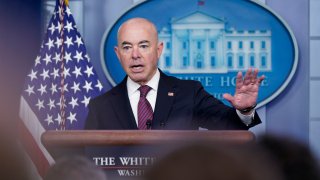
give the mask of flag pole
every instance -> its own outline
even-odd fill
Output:
[[[67,0],[60,0],[60,5],[59,18],[61,26],[60,27],[60,40],[62,44],[60,52],[60,59],[61,63],[60,70],[61,78],[60,87],[60,113],[61,119],[60,130],[65,130],[65,123],[66,119],[65,112],[65,98],[64,94],[65,80],[65,75],[64,71],[65,67],[64,56],[65,52],[64,45],[64,30],[63,32],[64,26],[64,6],[65,8],[64,3],[68,4]]]

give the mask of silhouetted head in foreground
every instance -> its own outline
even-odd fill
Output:
[[[256,148],[251,149],[243,146],[235,145],[229,145],[215,144],[214,146],[202,145],[194,145],[182,148],[167,156],[160,161],[146,173],[145,179],[148,180],[282,180],[281,176],[276,166],[270,161],[269,161],[267,156],[260,152],[256,153],[253,152]]]
[[[93,163],[84,157],[79,156],[75,156],[73,157],[63,158],[57,161],[56,164],[51,167],[48,172],[44,179],[45,180],[105,180],[107,179],[105,174],[102,170],[97,168]]]
[[[319,171],[320,173],[319,165],[316,159],[313,155],[308,146],[290,138],[270,136],[265,136],[260,139],[259,144],[266,150],[268,151],[274,160],[280,167],[284,175],[286,180],[320,180],[320,176]]]

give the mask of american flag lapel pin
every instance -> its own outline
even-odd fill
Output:
[[[172,92],[168,92],[168,96],[169,96],[173,97],[174,95],[174,93]]]

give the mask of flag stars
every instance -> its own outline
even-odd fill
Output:
[[[62,24],[59,22],[58,21],[56,28],[59,32],[60,33],[62,29]]]
[[[69,83],[65,84],[64,83],[63,88],[59,87],[59,89],[60,91],[69,92],[68,87],[67,89],[68,84]]]
[[[64,66],[64,69],[63,74],[66,79],[69,75],[71,78],[70,72],[69,74],[70,68],[65,68]]]
[[[31,79],[32,82],[33,79],[37,79],[37,75],[36,77],[37,71],[33,71],[33,69],[32,69],[30,74],[28,75]]]
[[[50,77],[49,74],[49,70],[47,70],[43,69],[43,71],[40,75],[43,79],[44,81],[45,79]]]
[[[52,48],[50,47],[54,47],[54,40],[53,40],[50,38],[49,38],[47,43],[44,45],[48,46],[48,50],[49,50]]]
[[[54,33],[55,29],[55,25],[52,23],[51,22],[51,26],[47,29],[51,31],[51,35]]]
[[[82,56],[82,52],[76,51],[76,54],[73,58],[77,59],[78,64],[80,61],[80,60],[84,60]]]
[[[81,38],[82,37],[76,36],[76,39],[75,44],[76,42],[79,48],[82,43],[83,46],[83,42]]]
[[[62,47],[62,39],[58,37],[56,37],[56,41],[55,44],[57,47],[58,49],[61,45]]]
[[[45,120],[43,121],[46,121],[48,123],[48,127],[52,122],[53,125],[54,121],[53,123],[53,117],[48,114],[47,115],[47,116]]]
[[[103,88],[103,87],[99,80],[97,80],[97,84],[94,86],[97,87],[99,90],[100,92]]]
[[[68,117],[67,118],[70,122],[71,125],[74,121],[78,121],[76,119],[76,113],[72,114],[74,113],[70,112]]]
[[[60,55],[62,54],[58,53],[55,53],[55,57],[52,59],[56,61],[55,62],[57,65],[60,60]]]
[[[72,14],[70,9],[67,5],[65,13],[66,12],[68,16],[68,17]]]
[[[73,30],[72,23],[72,22],[67,21],[67,23],[64,28],[65,30],[66,28],[69,34],[71,29],[72,30]]]
[[[53,16],[54,21],[56,19],[57,11],[54,11]]]
[[[46,65],[51,62],[51,55],[48,55],[46,52],[46,57],[42,60],[46,62]]]
[[[85,91],[88,93],[89,90],[93,90],[92,86],[92,82],[85,81],[85,85],[82,87],[87,90]]]
[[[91,63],[85,47],[84,40],[76,30],[76,26],[69,7],[63,6],[66,8],[56,7],[53,19],[51,19],[44,38],[44,41],[41,45],[40,53],[35,59],[35,67],[28,73],[26,84],[23,89],[22,97],[27,97],[26,100],[31,100],[30,103],[37,114],[42,113],[38,118],[44,125],[45,129],[58,129],[66,122],[71,129],[78,128],[78,123],[82,123],[86,119],[78,113],[85,113],[91,98],[103,91],[103,87],[101,83],[97,78],[94,68]],[[62,32],[65,37],[60,37]],[[63,14],[63,23],[61,20]]]
[[[62,107],[65,108],[67,107],[65,102],[65,98],[63,101],[63,103],[61,103],[62,99],[61,101],[61,97],[60,100],[56,105],[60,107],[61,109]]]
[[[69,49],[70,44],[71,46],[72,44],[73,46],[72,37],[68,37],[67,35],[67,38],[64,43],[65,44],[66,44]]]
[[[57,116],[57,118],[55,118],[55,120],[58,124],[59,126],[61,124],[62,120],[61,116],[60,115],[59,113]]]
[[[72,53],[65,52],[64,58],[66,61],[67,64],[69,61],[72,61],[71,54]]]
[[[42,64],[40,62],[40,58],[42,57],[38,56],[37,56],[35,60],[35,66],[37,66],[37,64]]]
[[[73,82],[73,86],[71,88],[74,92],[75,95],[77,91],[80,91],[79,85],[81,84],[79,83]]]
[[[86,106],[84,107],[87,107],[91,98],[92,97],[88,96],[90,97],[84,96],[84,99],[80,102],[82,103]]]
[[[88,62],[90,62],[90,58],[88,54],[86,54],[85,57],[86,58]]]
[[[57,85],[53,83],[52,82],[50,90],[52,94],[53,96],[53,94],[58,92],[57,89]]]
[[[61,7],[59,5],[57,12],[56,12],[59,16],[62,15],[62,11],[63,12]]]
[[[46,88],[47,85],[43,85],[41,84],[39,89],[37,90],[41,93],[41,97],[44,93],[47,93]]]
[[[25,91],[28,93],[29,97],[32,93],[35,94],[34,89],[33,91],[34,87],[35,86],[32,86],[28,85],[28,87]]]
[[[51,109],[56,107],[55,104],[55,100],[53,99],[52,101],[51,99],[50,97],[49,102],[47,105],[48,105],[50,110],[51,110]]]
[[[39,98],[38,101],[36,105],[37,106],[39,111],[43,108],[44,110],[45,106],[44,108],[44,103],[43,99],[42,102]]]
[[[71,73],[75,74],[76,78],[78,78],[78,76],[82,76],[81,69],[81,67],[79,67],[79,68],[75,66],[75,68],[73,72]]]
[[[49,75],[53,76],[54,80],[58,77],[59,77],[59,69],[54,68],[53,72]]]
[[[72,108],[73,110],[75,106],[79,106],[78,102],[78,98],[74,98],[73,96],[71,102],[68,103],[72,106]]]
[[[94,75],[93,70],[93,66],[89,67],[87,64],[86,69],[84,72],[87,74],[88,78],[92,75]]]

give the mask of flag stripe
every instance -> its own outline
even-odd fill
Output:
[[[39,155],[43,155],[48,163],[48,164],[52,164],[55,162],[54,161],[52,157],[48,152],[41,142],[41,136],[45,131],[45,130],[39,122],[38,118],[37,117],[31,109],[28,104],[23,97],[21,97],[20,102],[20,117],[24,125],[29,132],[28,134],[30,134],[30,138],[28,138],[33,144],[38,146],[37,148],[41,154]]]
[[[42,151],[34,139],[32,135],[23,122],[24,121],[20,121],[19,126],[19,130],[20,138],[24,141],[22,141],[24,148],[25,148],[28,155],[33,164],[36,168],[39,175],[42,177],[45,175],[50,166],[50,165],[47,159]]]

